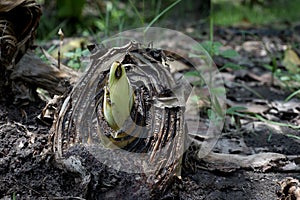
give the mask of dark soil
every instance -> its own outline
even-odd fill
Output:
[[[75,197],[81,197],[82,189],[78,185],[77,180],[79,176],[57,168],[53,163],[49,143],[49,127],[42,124],[36,118],[44,104],[37,105],[30,105],[24,110],[28,112],[28,120],[23,118],[20,110],[2,103],[0,107],[1,112],[0,139],[1,144],[0,167],[1,174],[0,189],[1,198],[8,199],[15,197],[18,199],[53,199],[56,197],[61,197],[58,199],[75,199]],[[182,175],[182,184],[179,190],[178,198],[183,199],[244,199],[251,200],[258,199],[265,200],[276,199],[276,191],[280,189],[277,182],[289,176],[300,179],[300,173],[277,173],[271,172],[265,173],[248,170],[240,170],[230,173],[202,170],[196,167],[195,171],[185,168]],[[257,149],[264,149],[264,151],[270,151],[279,152],[285,154],[300,154],[300,143],[288,137],[274,133],[270,142],[268,142],[268,133],[245,133],[232,136],[233,138],[243,137],[247,146]],[[107,186],[106,190],[99,191],[99,194],[105,194],[105,196],[97,196],[101,199],[106,196],[107,199],[111,199],[118,198],[117,194],[120,193]],[[84,164],[93,165],[92,171],[100,170],[104,166],[96,162]],[[110,182],[117,178],[108,174],[100,180]],[[124,190],[126,182],[124,180],[115,187],[120,191]],[[91,191],[94,195],[96,191]],[[110,190],[114,192],[106,192]]]
[[[75,149],[73,154],[79,154],[87,159],[81,164],[88,169],[92,180],[88,186],[84,187],[80,185],[80,175],[58,168],[54,161],[49,131],[51,127],[42,123],[37,117],[45,105],[44,102],[31,103],[21,108],[11,104],[12,100],[6,98],[6,102],[0,102],[0,199],[133,199],[141,199],[145,197],[136,197],[124,196],[125,193],[135,189],[127,185],[130,181],[120,179],[121,175],[98,162],[92,158],[82,149]],[[203,169],[199,160],[194,160],[192,156],[188,157],[192,167],[184,167],[182,174],[182,181],[159,198],[166,199],[211,199],[266,200],[277,199],[277,192],[280,188],[277,182],[287,177],[300,178],[300,172],[289,173],[270,170],[266,171],[256,171],[252,169],[238,169],[231,172],[226,172],[215,169]],[[264,124],[256,124],[257,120],[249,120],[245,123],[241,122],[241,127],[236,127],[229,123],[225,124],[224,132],[214,150],[215,152],[247,155],[264,152],[274,152],[286,155],[300,155],[300,140],[289,136],[288,134],[300,137],[300,131],[285,127],[279,130]],[[286,97],[287,92],[274,93],[274,88],[264,84],[262,88],[260,83],[246,76],[251,71],[262,73],[265,69],[260,66],[265,62],[263,58],[259,57],[263,63],[251,62],[243,75],[232,72],[225,72],[235,74],[235,81],[247,85],[259,93],[268,101],[278,100]],[[243,103],[254,100],[258,97],[238,86],[232,87],[226,84],[228,91],[228,99]],[[239,32],[235,29],[229,29],[232,39],[228,45],[234,48],[241,44]],[[275,35],[266,35],[258,37],[280,38],[277,32]],[[281,122],[290,122],[283,118],[282,112],[277,119]],[[223,34],[219,33],[217,28],[216,34],[222,35],[215,39],[222,41]],[[217,64],[221,65],[227,60],[217,59]],[[254,54],[247,54],[248,59],[258,57]],[[297,115],[291,118],[296,119]],[[106,172],[101,174],[99,171]],[[86,191],[87,195],[83,196]]]

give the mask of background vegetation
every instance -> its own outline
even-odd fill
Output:
[[[43,40],[53,39],[56,35],[59,28],[63,28],[65,35],[69,37],[80,36],[94,36],[101,33],[106,36],[116,32],[132,28],[146,26],[151,23],[155,26],[159,25],[172,28],[184,27],[184,25],[197,24],[207,22],[210,11],[215,25],[222,25],[227,26],[242,25],[246,26],[255,25],[264,25],[268,24],[277,25],[297,22],[300,18],[300,0],[286,1],[288,0],[238,0],[234,1],[230,0],[202,0],[198,1],[188,0],[152,0],[148,1],[142,0],[130,0],[126,1],[110,0],[106,1],[102,0],[58,0],[54,1],[46,0],[38,0],[43,7],[43,15],[40,24],[38,35],[38,39]]]

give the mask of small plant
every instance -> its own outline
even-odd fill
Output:
[[[300,64],[300,59],[296,53],[297,52],[293,51],[290,47],[284,52],[284,55],[279,59],[282,61],[277,61],[276,57],[271,55],[273,53],[269,53],[271,57],[271,65],[265,64],[264,67],[272,72],[272,84],[274,84],[275,77],[276,79],[280,81],[280,85],[279,86],[287,90],[292,92],[292,94],[287,97],[286,100],[287,101],[296,96],[299,96],[300,92],[299,88],[300,86],[300,68],[298,67]],[[283,67],[278,67],[280,62],[281,62]]]
[[[68,52],[64,53],[64,56],[70,60],[67,63],[68,66],[72,68],[77,70],[81,68],[81,59],[83,56],[87,56],[89,55],[89,51],[87,50],[83,50],[80,48],[76,48],[75,51],[71,52]]]
[[[204,50],[212,57],[216,56],[220,56],[224,58],[233,58],[240,55],[236,51],[231,49],[221,51],[222,45],[220,42],[205,41],[194,47],[192,48],[196,51],[199,51],[199,54],[191,54],[188,56],[193,57],[198,57],[201,59],[207,59],[205,54],[204,56],[203,54],[203,50]],[[190,83],[194,86],[203,86],[205,82],[204,81],[202,77],[200,72],[196,70],[191,71],[187,72],[184,75],[187,77],[194,77],[195,80]],[[231,62],[227,62],[226,64],[219,69],[221,71],[225,69],[229,69],[236,70],[242,69],[244,67],[237,64]]]
[[[194,47],[194,50],[201,52],[204,50],[213,58],[213,57],[218,56],[229,59],[239,56],[238,52],[232,49],[222,50],[221,49],[223,46],[220,42],[206,41],[199,43],[201,45]],[[229,61],[225,65],[220,68],[220,71],[226,69],[226,68],[229,69],[238,70],[243,68],[243,66],[233,63]],[[189,56],[193,57],[199,57],[199,55],[193,55],[195,54]]]
[[[15,192],[12,194],[12,200],[16,200],[17,199],[16,196],[17,196]]]
[[[230,123],[234,125],[236,129],[240,129],[241,128],[241,124],[240,119],[241,117],[245,117],[245,115],[247,115],[242,112],[248,109],[247,108],[239,106],[235,106],[228,108],[226,111],[226,115],[230,117]]]

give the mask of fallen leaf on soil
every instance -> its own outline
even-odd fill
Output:
[[[176,60],[172,60],[170,63],[171,67],[170,66],[171,72],[171,73],[175,73],[176,72],[190,69],[190,67],[184,63],[180,61]]]
[[[299,114],[300,114],[300,102],[296,100],[292,100],[287,102],[281,101],[277,101],[271,102],[271,105],[276,108],[279,112],[293,112]]]
[[[258,57],[262,56],[266,56],[267,54],[267,52],[263,43],[264,42],[258,41],[247,41],[242,44],[242,48],[252,56]]]
[[[270,109],[271,108],[267,105],[256,104],[255,102],[243,103],[239,103],[231,101],[228,98],[227,100],[227,104],[231,107],[243,107],[246,109],[244,110],[239,110],[240,112],[255,113],[261,114],[262,113]]]
[[[283,64],[290,72],[295,73],[299,72],[300,68],[299,69],[300,63],[300,59],[296,53],[296,52],[291,49],[287,49],[285,52],[283,62]]]
[[[220,72],[225,83],[226,82],[233,82],[235,80],[236,76],[234,74],[225,72]]]
[[[259,132],[260,131],[268,130],[273,131],[277,133],[281,133],[281,134],[285,132],[283,131],[281,126],[280,125],[270,124],[264,122],[258,121],[254,121],[250,123],[248,123],[243,127],[247,130],[252,132],[255,131]]]
[[[277,166],[280,161],[282,161],[286,160],[286,156],[282,154],[274,153],[268,152],[270,153],[261,153],[250,155],[225,154],[211,152],[213,153],[207,154],[209,155],[204,158],[203,157],[203,161],[209,165],[207,168],[209,170],[217,170],[225,172],[229,172],[234,171],[241,168],[248,169],[260,170],[260,171],[264,172],[278,166]]]
[[[278,200],[300,200],[300,184],[299,180],[295,179],[291,177],[287,177],[287,178],[283,180],[278,182],[281,188],[278,192],[277,190],[277,195],[280,199]]]
[[[284,86],[284,84],[276,77],[272,76],[272,73],[271,72],[267,72],[261,75],[256,75],[256,74],[251,72],[247,72],[247,76],[259,82],[267,85],[271,85]]]

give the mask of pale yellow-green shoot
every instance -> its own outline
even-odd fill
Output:
[[[130,112],[133,104],[133,93],[124,66],[119,62],[114,62],[111,66],[107,85],[104,89],[104,100],[103,105],[104,117],[112,129],[119,130],[123,125],[126,119],[130,116]]]

